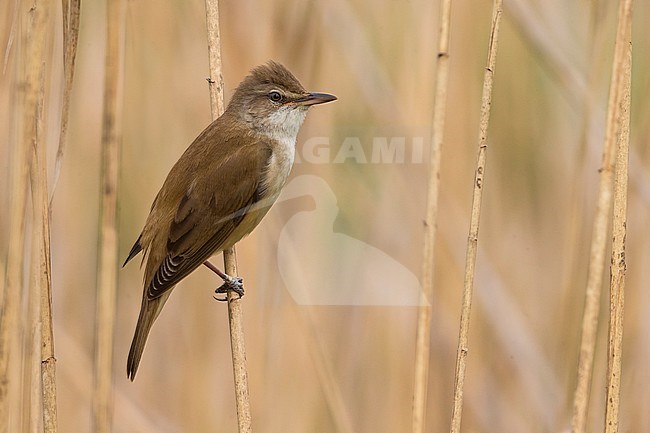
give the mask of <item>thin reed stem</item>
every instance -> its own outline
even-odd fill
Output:
[[[494,0],[493,5],[492,20],[488,51],[487,65],[484,72],[484,77],[479,128],[478,151],[474,183],[470,224],[467,246],[465,271],[459,336],[457,352],[454,394],[454,402],[450,432],[459,433],[461,424],[464,386],[468,349],[468,334],[475,272],[481,205],[486,163],[487,139],[487,134],[489,123],[492,93],[493,75],[495,70],[499,28],[502,11],[502,0]]]
[[[121,132],[120,109],[120,74],[122,61],[123,1],[107,1],[107,25],[103,109],[102,128],[101,190],[101,203],[97,284],[93,404],[93,431],[104,433],[111,432],[112,416],[112,380],[114,333],[118,260],[117,215],[117,196]]]
[[[420,296],[416,337],[415,372],[414,383],[412,417],[412,433],[421,433],[425,432],[429,368],[431,325],[431,319],[433,292],[435,245],[440,179],[440,169],[447,103],[451,0],[443,0],[440,6],[440,25],[435,86],[433,114],[432,139],[429,174],[423,250],[422,281],[422,292]]]
[[[597,63],[598,57],[594,55],[600,31],[600,25],[598,10],[599,6],[595,1],[591,6],[589,55],[588,53],[589,64],[586,90],[583,96],[583,125],[580,142],[576,154],[575,161],[579,166],[576,171],[575,180],[571,186],[571,196],[570,227],[569,234],[566,239],[566,254],[568,258],[565,274],[565,281],[562,285],[567,296],[573,295],[578,274],[582,272],[577,265],[580,257],[579,248],[583,222],[587,217],[585,203],[583,198],[586,185],[585,178],[587,167],[587,150],[590,120],[594,117],[595,108],[595,96],[598,84],[596,79]],[[590,300],[584,303],[578,369],[576,385],[573,397],[573,410],[571,428],[573,433],[586,433],[594,360],[595,347],[597,338],[600,292]],[[598,284],[598,292],[602,285]]]
[[[632,43],[631,39],[632,13],[632,0],[620,0],[619,15],[612,72],[612,87],[616,82],[617,96],[613,107],[607,107],[615,113],[613,117],[616,127],[616,146],[614,192],[614,203],[612,229],[613,233],[610,274],[610,311],[608,349],[607,387],[606,400],[605,433],[618,433],[619,421],[624,306],[624,297],[626,266],[625,244],[626,237],[627,199],[630,122]]]
[[[615,145],[620,113],[621,98],[623,93],[622,74],[619,70],[622,66],[624,52],[619,46],[618,34],[617,39],[610,90],[602,162],[600,170],[598,200],[593,226],[587,284],[583,314],[577,382],[573,402],[572,433],[584,433],[587,429],[587,418],[590,386],[592,378],[593,364],[597,335],[599,310],[605,257],[609,228],[609,216],[612,205],[612,197],[614,169]],[[619,17],[619,31],[621,23]]]
[[[250,408],[245,346],[243,327],[243,316],[240,296],[229,290],[227,294],[233,368],[238,425],[240,433],[252,433],[252,422]],[[219,19],[218,0],[206,0],[206,10],[207,32],[210,76],[208,81],[210,93],[211,107],[211,112],[213,120],[219,117],[225,110],[223,87],[223,79],[221,71],[221,57]],[[235,246],[223,252],[225,272],[231,276],[237,276],[237,259]]]

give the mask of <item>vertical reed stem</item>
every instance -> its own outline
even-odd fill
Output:
[[[612,197],[614,169],[614,160],[616,152],[615,142],[621,120],[621,103],[624,91],[624,67],[626,46],[624,41],[626,24],[623,12],[623,2],[631,3],[628,0],[622,0],[621,5],[610,87],[602,163],[600,171],[598,200],[593,227],[587,285],[585,297],[577,381],[573,404],[572,433],[583,433],[587,431],[587,418],[590,386],[592,378],[593,364],[597,334],[602,281],[609,223],[608,219],[612,204]],[[608,400],[607,409],[611,408]]]
[[[415,370],[412,415],[412,433],[424,433],[426,422],[426,410],[428,387],[431,325],[431,317],[433,294],[433,286],[436,226],[437,222],[439,188],[440,182],[440,165],[444,132],[448,83],[451,0],[442,0],[440,7],[440,25],[435,86],[433,114],[432,143],[430,158],[430,167],[427,198],[427,206],[423,249],[422,286],[423,291],[420,297],[416,338]]]
[[[240,433],[252,433],[252,423],[250,409],[248,381],[247,375],[245,345],[243,327],[243,316],[240,297],[232,291],[228,291],[227,295],[233,367],[238,424]],[[219,117],[223,112],[225,108],[223,90],[223,79],[221,71],[221,56],[219,22],[218,0],[206,0],[206,16],[210,75],[209,82],[211,105],[211,112],[213,120]],[[225,271],[229,276],[237,276],[237,259],[235,246],[223,252]]]
[[[106,1],[107,24],[102,130],[101,201],[97,291],[96,306],[95,353],[93,401],[93,431],[103,433],[111,432],[112,406],[112,385],[113,351],[118,261],[117,216],[117,196],[121,131],[119,94],[121,63],[122,58],[121,41],[123,16],[122,12],[123,2],[119,0]]]
[[[484,77],[479,132],[477,161],[475,174],[470,225],[467,245],[466,262],[459,335],[456,364],[454,402],[450,432],[459,433],[461,424],[464,386],[468,348],[468,336],[477,250],[481,205],[486,163],[487,137],[491,104],[493,76],[495,68],[497,51],[499,26],[502,13],[502,0],[494,0],[493,5],[492,22],[489,43],[487,65],[484,72]]]
[[[631,37],[632,13],[632,0],[620,0],[619,19],[616,39],[612,81],[618,81],[618,97],[613,108],[616,112],[615,120],[617,137],[616,142],[615,174],[614,183],[613,235],[610,274],[610,311],[608,349],[607,383],[605,433],[618,433],[619,422],[620,392],[623,332],[624,298],[626,263],[625,249],[626,233],[627,197],[629,148],[632,45]]]

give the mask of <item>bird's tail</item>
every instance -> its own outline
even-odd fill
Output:
[[[149,333],[154,322],[158,316],[170,294],[172,290],[169,290],[158,298],[148,300],[146,294],[144,295],[134,335],[129,352],[127,363],[127,376],[132,381],[134,380]]]

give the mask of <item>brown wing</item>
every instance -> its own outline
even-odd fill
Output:
[[[260,181],[270,158],[270,151],[262,152],[251,147],[245,147],[238,150],[231,158],[219,162],[207,171],[195,176],[194,181],[179,201],[166,241],[166,254],[149,282],[145,295],[150,299],[158,298],[199,266],[212,255],[224,248],[224,244],[240,223],[248,211],[262,196]]]

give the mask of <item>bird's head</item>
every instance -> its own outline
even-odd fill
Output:
[[[227,110],[230,114],[238,117],[252,129],[259,133],[278,138],[295,138],[310,106],[337,100],[332,94],[307,92],[291,72],[282,65],[272,60],[265,64],[257,67],[242,81],[235,91]]]

